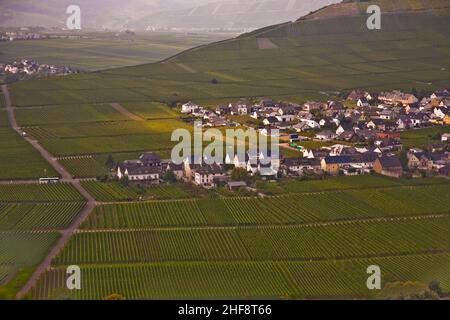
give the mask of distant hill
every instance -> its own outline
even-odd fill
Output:
[[[52,79],[40,82],[37,87],[59,88],[73,86],[70,96],[64,96],[64,101],[68,99],[74,103],[83,102],[98,102],[97,87],[102,93],[101,102],[144,101],[162,101],[170,103],[190,101],[213,105],[217,103],[234,101],[244,97],[270,97],[287,101],[326,100],[338,95],[344,95],[354,88],[363,88],[373,91],[398,89],[406,91],[417,90],[431,90],[450,86],[450,0],[379,0],[378,1],[343,3],[321,9],[297,21],[267,27],[240,36],[236,38],[191,49],[158,63],[103,71],[89,76],[70,77],[66,80]],[[366,9],[369,4],[381,5],[382,13],[382,29],[373,31],[368,30],[366,24],[367,18]],[[33,82],[22,83],[21,92],[25,95],[27,86],[33,87]],[[118,82],[126,91],[117,90]]]
[[[103,76],[119,76],[124,78],[142,76],[158,80],[157,85],[144,93],[149,96],[170,101],[181,101],[195,99],[206,101],[216,101],[222,99],[235,99],[246,96],[270,96],[285,99],[327,99],[329,95],[361,87],[373,90],[392,89],[410,90],[414,88],[428,90],[439,87],[449,87],[450,80],[450,0],[400,0],[394,1],[380,0],[337,4],[319,10],[297,21],[260,29],[233,39],[189,50],[156,65],[149,65],[106,71]],[[367,17],[366,10],[370,4],[379,4],[382,10],[382,29],[378,31],[368,30],[366,24]],[[210,84],[211,79],[217,80],[219,85]]]
[[[66,9],[70,4],[76,4],[80,6],[82,10],[82,19],[84,28],[111,28],[118,29],[127,27],[130,22],[138,20],[149,14],[166,10],[178,10],[197,5],[204,4],[213,0],[130,0],[126,1],[120,0],[79,0],[75,1],[71,0],[0,0],[0,26],[33,26],[56,27],[64,27],[67,16]]]
[[[298,0],[223,0],[204,5],[180,10],[165,11],[149,15],[136,22],[131,23],[131,26],[138,29],[144,29],[152,27],[158,27],[190,29],[248,29],[260,28],[272,24],[289,21],[293,21],[313,11],[330,4],[341,2],[341,0],[316,0],[312,1]]]

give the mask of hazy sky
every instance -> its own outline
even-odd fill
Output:
[[[0,26],[50,26],[63,27],[67,18],[66,9],[69,5],[78,5],[81,9],[84,26],[88,28],[111,28],[115,29],[128,28],[144,29],[149,27],[182,28],[254,28],[297,19],[313,10],[329,4],[338,2],[341,0],[0,0]]]

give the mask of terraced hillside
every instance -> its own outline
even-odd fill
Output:
[[[439,280],[445,293],[450,290],[450,279],[447,271],[450,265],[449,210],[449,181],[439,179],[426,181],[424,185],[409,185],[405,182],[376,176],[364,182],[365,177],[341,177],[321,182],[319,192],[295,193],[307,188],[309,183],[298,181],[290,194],[260,198],[210,198],[103,204],[96,208],[53,262],[53,268],[42,275],[32,292],[34,299],[100,299],[115,292],[129,299],[180,298],[285,298],[350,297],[377,298],[378,292],[366,289],[367,267],[374,263],[381,267],[383,284],[396,281],[419,281],[426,284],[432,280]],[[75,264],[82,269],[82,289],[74,291],[65,290],[65,267]],[[335,191],[332,186],[348,186],[349,190]],[[356,186],[364,185],[368,189],[350,189]]]
[[[118,184],[87,181],[81,184],[100,202],[52,263],[53,267],[41,275],[31,292],[35,299],[69,298],[99,299],[116,292],[130,299],[165,298],[276,298],[355,297],[374,298],[378,294],[366,288],[367,265],[378,264],[383,271],[383,284],[394,281],[420,281],[426,284],[435,279],[439,280],[444,291],[450,292],[449,180],[422,180],[418,183],[375,177],[340,178],[319,182],[300,181],[261,186],[266,197],[195,196],[178,187],[147,190],[122,189]],[[348,3],[323,9],[299,21],[267,28],[226,41],[190,50],[160,63],[61,78],[17,83],[10,88],[18,123],[78,178],[108,173],[104,165],[107,155],[112,154],[115,161],[136,156],[140,151],[153,150],[166,157],[170,150],[169,136],[174,128],[191,127],[166,105],[189,100],[211,104],[251,96],[266,96],[287,100],[325,99],[355,87],[364,87],[374,90],[448,87],[450,63],[450,1],[401,0],[396,2],[378,1],[384,11],[381,31],[367,31],[365,8],[370,3]],[[65,289],[65,266],[79,264],[82,270],[82,290],[70,292]],[[5,277],[12,250],[3,250],[4,264],[0,264],[0,277]],[[14,204],[5,196],[5,225],[12,223],[8,213]],[[30,219],[44,210],[44,203],[30,209]],[[75,210],[74,203],[65,218],[57,224],[64,224]],[[30,228],[30,220],[24,219],[20,227]],[[24,194],[20,202],[33,202]],[[142,196],[153,201],[135,201]],[[409,137],[409,142],[417,141],[417,137]],[[21,209],[14,216],[21,217]]]

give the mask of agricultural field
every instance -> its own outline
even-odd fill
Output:
[[[359,189],[363,188],[367,189],[374,188],[382,188],[406,186],[444,184],[448,183],[447,179],[440,178],[408,179],[397,179],[384,176],[374,175],[366,175],[362,176],[350,176],[328,177],[325,179],[287,179],[276,182],[258,182],[257,187],[259,191],[265,194],[270,195],[293,193],[302,193],[352,189]]]
[[[74,218],[81,211],[84,206],[83,202],[73,202],[69,203],[34,203],[10,204],[0,203],[0,230],[61,230],[67,228],[70,223]]]
[[[140,199],[156,199],[160,200],[175,199],[182,199],[189,198],[195,195],[196,187],[187,185],[180,184],[157,186],[130,186],[126,187],[117,182],[107,182],[87,181],[83,181],[82,184],[97,201],[105,202],[128,201],[136,201]],[[198,195],[204,194],[204,190],[199,190]]]
[[[22,59],[31,59],[43,64],[49,64],[69,66],[83,70],[90,71],[156,62],[192,47],[228,38],[233,34],[219,33],[189,34],[173,32],[138,33],[133,36],[124,34],[116,34],[109,32],[81,33],[79,38],[69,38],[29,41],[0,42],[0,62],[6,63]]]
[[[73,186],[60,183],[46,185],[28,184],[0,185],[0,280],[6,281],[3,293],[5,292],[10,298],[14,298],[15,292],[21,288],[9,283],[24,282],[31,274],[33,269],[39,264],[61,236],[60,231],[68,228],[75,218],[82,210],[85,205],[84,199]]]
[[[6,184],[0,185],[0,202],[77,202],[86,200],[83,197],[72,185],[64,183],[59,183],[57,184],[12,184],[10,185]]]
[[[0,166],[3,170],[0,170],[0,180],[33,179],[48,176],[57,176],[56,172],[41,156],[36,150],[19,136],[16,132],[9,128],[3,127],[5,112],[0,110]]]
[[[109,204],[98,206],[82,226],[89,229],[109,229],[113,228],[126,229],[196,226],[200,227],[215,226],[293,225],[297,224],[346,221],[358,219],[406,217],[411,216],[423,216],[450,213],[450,209],[447,203],[450,199],[445,196],[450,190],[448,184],[431,186],[385,189],[369,189],[294,195],[259,198],[253,197],[232,197],[216,199],[197,199],[116,204]],[[109,192],[110,197],[116,193]]]
[[[312,262],[278,261],[256,262],[242,261],[230,262],[178,262],[114,265],[83,265],[84,275],[82,282],[83,290],[69,291],[64,287],[65,279],[65,268],[59,267],[46,273],[33,290],[33,299],[100,299],[113,293],[119,293],[128,299],[171,299],[175,297],[183,299],[219,298],[266,298],[287,299],[335,297],[349,296],[370,298],[376,297],[374,291],[367,290],[366,283],[367,276],[366,269],[368,265],[378,264],[383,271],[383,283],[399,280],[413,280],[427,282],[433,279],[430,274],[438,276],[444,288],[450,288],[450,280],[446,271],[450,265],[450,257],[448,254],[418,255],[402,257],[393,257]],[[336,279],[337,276],[341,281],[328,281],[323,279]]]
[[[401,140],[405,148],[416,147],[425,147],[431,144],[440,144],[441,140],[440,138],[442,134],[446,133],[450,133],[450,126],[443,126],[439,127],[436,127],[423,129],[413,130],[406,131],[401,133]]]

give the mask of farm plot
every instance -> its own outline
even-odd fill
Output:
[[[205,216],[205,211],[200,208],[200,204],[209,200],[194,201],[196,200],[186,200],[182,201],[158,201],[142,203],[111,204],[98,206],[90,215],[82,227],[87,229],[132,228],[166,227],[175,226],[205,226],[213,222]]]
[[[72,185],[64,183],[60,183],[56,184],[32,184],[10,185],[0,185],[0,202],[52,202],[85,201],[83,197]]]
[[[91,105],[87,104],[81,104],[79,105],[65,105],[29,108],[23,109],[16,109],[15,112],[18,123],[22,126],[38,126],[54,124],[90,123],[91,127],[93,122],[118,121],[122,120],[124,121],[129,119],[113,109],[110,105],[106,104]]]
[[[84,203],[78,202],[72,203],[57,203],[35,204],[0,204],[0,230],[36,230],[63,229],[68,226],[77,214],[82,210]]]
[[[130,201],[142,199],[159,199],[163,200],[168,199],[185,199],[193,196],[189,191],[189,187],[180,184],[155,186],[132,186],[126,187],[116,182],[110,182],[106,183],[94,181],[85,181],[81,184],[93,195],[96,200],[104,202],[125,201]]]
[[[432,219],[400,221],[385,221],[365,223],[356,223],[337,225],[330,225],[311,227],[286,227],[246,228],[238,229],[239,236],[253,259],[258,260],[286,260],[297,259],[301,260],[318,259],[340,259],[346,257],[365,257],[433,252],[443,250],[449,250],[450,236],[448,232],[450,225],[450,217]],[[416,236],[420,233],[429,235],[423,238]]]
[[[449,192],[450,184],[405,188],[397,188],[386,190],[351,190],[339,192],[330,192],[289,196],[267,197],[263,199],[253,198],[228,198],[223,200],[234,220],[239,224],[278,224],[301,223],[323,221],[334,221],[350,219],[357,219],[398,216],[424,215],[450,213],[449,203],[450,199],[446,196]]]
[[[81,264],[104,263],[122,263],[164,261],[203,261],[226,260],[249,260],[249,256],[236,231],[223,229],[207,230],[186,230],[168,231],[162,230],[140,231],[94,232],[82,232],[75,235],[67,246],[55,260],[56,265],[77,263]]]
[[[53,232],[41,232],[41,233],[22,231],[18,232],[0,231],[0,266],[4,265],[17,267],[22,266],[33,266],[40,262],[51,247],[59,237],[59,233]]]
[[[306,262],[196,262],[113,265],[81,265],[83,272],[82,284],[83,290],[69,291],[65,289],[66,277],[65,268],[59,267],[45,273],[32,291],[33,299],[62,299],[70,297],[74,299],[101,299],[116,292],[129,299],[149,299],[254,298],[316,298],[357,297],[374,298],[374,291],[369,291],[366,286],[367,275],[366,270],[367,266],[375,264],[380,266],[383,271],[382,284],[397,281],[419,281],[426,283],[437,278],[445,291],[450,291],[450,278],[447,271],[450,266],[450,254],[437,254],[334,261]],[[338,277],[339,281],[329,281]]]
[[[404,179],[398,179],[375,175],[365,175],[363,176],[345,176],[333,177],[321,180],[286,180],[278,182],[262,182],[258,183],[258,189],[262,192],[271,195],[291,193],[302,193],[339,190],[369,188],[385,188],[414,185],[420,185],[443,184],[448,183],[447,179],[438,178],[416,179],[418,180]]]
[[[56,172],[41,156],[34,148],[20,137],[16,132],[9,128],[4,128],[0,126],[0,166],[2,169],[0,172],[0,180],[29,179],[33,179],[45,176],[57,176]],[[0,110],[0,118],[6,116],[5,112]]]
[[[142,202],[137,204],[126,203],[122,204],[109,204],[98,207],[90,216],[83,227],[97,229],[152,227],[225,226],[283,225],[328,222],[336,222],[344,220],[417,216],[423,216],[439,214],[450,214],[449,185],[439,184],[440,185],[375,190],[369,189],[284,196],[275,196],[262,198],[250,197],[230,197],[219,199],[208,199]],[[109,201],[116,201],[138,196],[131,193],[132,188],[125,188],[116,183],[107,184],[91,181],[82,183],[98,200]],[[145,192],[153,188],[147,188]]]
[[[171,108],[167,105],[156,102],[142,102],[138,103],[126,103],[122,104],[127,110],[143,118],[148,120],[157,119],[161,119],[180,118],[180,113],[175,110]]]
[[[143,231],[113,231],[105,232],[85,231],[76,235],[56,259],[55,264],[127,263],[134,262],[235,260],[287,260],[336,259],[352,257],[365,257],[433,252],[449,250],[450,238],[448,231],[450,227],[450,217],[418,220],[359,222],[335,225],[262,227],[226,228],[158,229]],[[417,237],[418,234],[427,234],[427,237]]]

